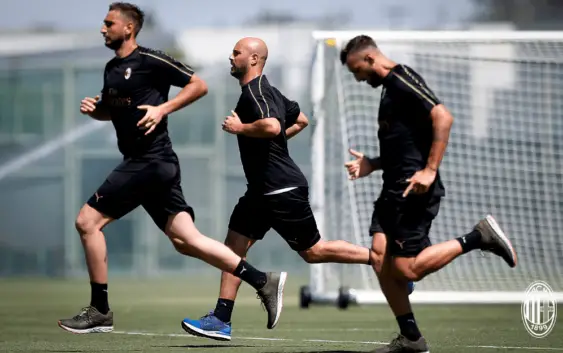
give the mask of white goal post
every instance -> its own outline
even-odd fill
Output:
[[[368,233],[373,207],[381,187],[381,175],[379,171],[369,177],[352,182],[348,180],[343,164],[351,158],[347,148],[354,148],[370,156],[378,156],[377,123],[380,90],[356,81],[340,62],[339,52],[343,44],[358,34],[371,35],[385,55],[397,62],[408,65],[420,74],[453,114],[455,119],[448,148],[440,169],[447,193],[431,231],[431,241],[436,243],[455,238],[470,231],[476,223],[488,213],[493,214],[513,242],[519,257],[519,266],[512,270],[497,256],[475,252],[462,256],[442,270],[419,281],[410,299],[414,303],[519,303],[524,300],[527,287],[536,280],[546,281],[553,290],[552,300],[563,302],[563,32],[473,31],[372,31],[313,32],[316,48],[313,61],[311,79],[313,123],[311,200],[322,237],[327,240],[342,239],[368,247],[372,240]],[[372,269],[365,265],[315,264],[310,267],[310,284],[301,288],[301,307],[314,303],[337,304],[344,309],[348,304],[372,304],[386,302]]]

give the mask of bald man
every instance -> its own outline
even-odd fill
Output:
[[[305,128],[308,123],[307,117],[301,112],[298,103],[287,98],[269,82],[263,72],[268,56],[267,45],[259,38],[242,38],[235,46],[230,57],[232,76],[238,80],[241,87],[241,94],[235,110],[223,123],[223,130],[237,136],[242,164],[248,183],[248,188],[235,207],[231,216],[225,244],[241,257],[245,258],[248,250],[255,242],[263,238],[268,230],[273,229],[308,263],[336,262],[370,265],[370,250],[341,240],[325,241],[321,239],[309,202],[308,183],[304,175],[289,155],[287,141]],[[220,295],[213,312],[197,320],[183,319],[182,326],[187,332],[203,337],[227,341],[231,339],[231,316],[240,281],[229,273],[222,272]],[[279,320],[280,308],[268,308],[268,328],[273,329]]]

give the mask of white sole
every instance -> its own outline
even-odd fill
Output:
[[[182,327],[186,332],[195,336],[213,339],[221,341],[231,341],[231,337],[230,336],[226,336],[216,331],[207,331],[200,329],[182,321]]]
[[[512,259],[514,262],[514,267],[516,267],[517,263],[517,256],[513,246],[509,239],[506,236],[499,225],[496,221],[492,215],[486,215],[486,220],[491,227],[495,232],[501,239],[506,246],[510,249],[512,255]]]
[[[276,316],[273,324],[272,325],[271,329],[275,328],[279,320],[282,311],[283,305],[283,293],[285,284],[287,277],[287,272],[281,272],[277,292],[278,295]]]
[[[113,331],[113,326],[100,326],[88,329],[81,329],[83,330],[78,329],[74,329],[63,325],[59,322],[59,328],[60,326],[63,330],[76,334],[80,334],[101,333],[109,333]]]

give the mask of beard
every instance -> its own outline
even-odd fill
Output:
[[[239,79],[243,77],[246,72],[247,71],[242,68],[236,68],[235,66],[231,66],[230,74],[235,78]]]
[[[372,73],[366,82],[372,87],[375,88],[379,87],[382,83],[383,81],[384,80],[375,73]]]
[[[105,42],[105,46],[110,49],[115,50],[119,49],[122,45],[124,41],[123,37],[119,39],[111,40]]]

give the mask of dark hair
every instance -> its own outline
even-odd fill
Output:
[[[115,2],[109,5],[109,11],[115,11],[113,10],[119,11],[125,16],[133,22],[135,27],[135,38],[142,28],[144,21],[145,15],[143,11],[136,5],[130,3],[124,2]]]
[[[340,51],[340,60],[343,65],[346,63],[348,55],[355,52],[365,49],[369,47],[377,48],[375,41],[370,37],[366,35],[358,35],[349,41],[344,48]]]

